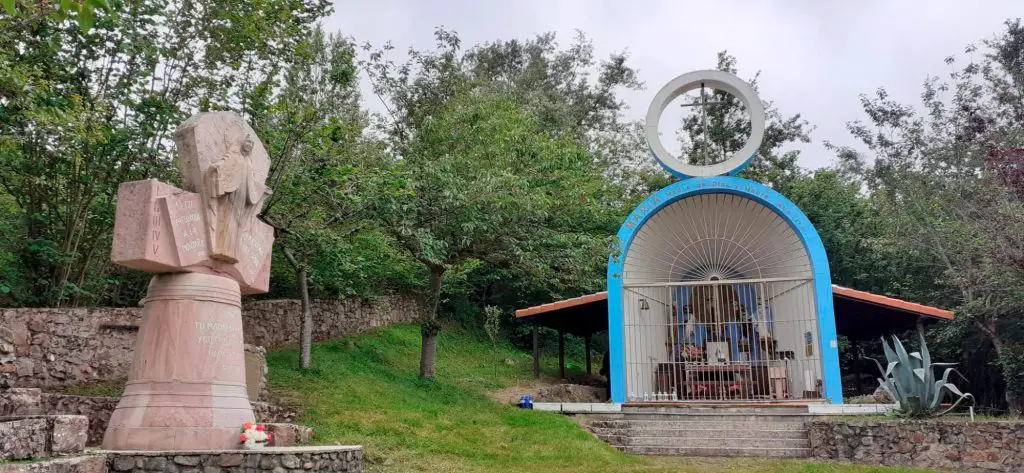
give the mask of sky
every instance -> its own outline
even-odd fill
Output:
[[[432,48],[436,26],[457,31],[465,47],[487,41],[527,38],[552,30],[562,45],[569,44],[578,29],[593,41],[597,58],[625,50],[646,90],[622,92],[628,119],[642,119],[656,91],[673,78],[690,70],[714,68],[718,51],[727,50],[737,58],[740,78],[749,79],[760,70],[759,93],[762,100],[773,102],[785,116],[799,113],[817,128],[811,134],[812,143],[795,147],[801,150],[800,165],[812,169],[827,166],[834,156],[822,146],[825,141],[843,145],[857,145],[846,129],[847,122],[865,118],[858,97],[884,86],[893,98],[905,103],[918,103],[923,82],[930,76],[946,77],[951,70],[943,59],[953,54],[965,61],[964,47],[1000,33],[1005,19],[1024,16],[1024,0],[908,0],[896,1],[746,0],[687,1],[535,0],[498,1],[482,0],[338,0],[324,28],[377,46],[389,41],[399,50]],[[364,81],[364,101],[371,110],[382,109]]]

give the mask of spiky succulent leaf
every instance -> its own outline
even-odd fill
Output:
[[[974,397],[969,393],[962,393],[949,379],[952,374],[967,380],[959,371],[951,367],[956,363],[932,363],[922,329],[918,326],[918,338],[921,346],[918,352],[908,353],[902,342],[894,335],[892,346],[883,338],[883,348],[888,362],[884,368],[880,362],[872,359],[882,375],[878,380],[881,387],[899,404],[898,415],[908,417],[920,417],[932,415],[941,415],[951,411],[966,400],[974,401]],[[936,411],[947,393],[956,400],[949,408],[940,412]],[[936,380],[934,369],[946,367],[941,379]]]

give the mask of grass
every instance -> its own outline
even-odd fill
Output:
[[[887,468],[758,459],[712,459],[640,457],[622,454],[579,428],[570,418],[552,413],[523,410],[497,404],[487,397],[487,392],[530,381],[530,356],[507,346],[499,346],[496,354],[488,341],[455,330],[442,331],[439,339],[437,372],[434,382],[418,379],[419,329],[412,326],[396,326],[330,343],[318,344],[313,347],[314,368],[305,372],[297,368],[297,350],[272,351],[269,355],[271,390],[300,406],[298,422],[315,427],[317,444],[363,444],[369,472],[588,472],[597,473],[610,472],[839,473],[922,473],[928,470]],[[552,369],[553,361],[546,360],[545,367]]]
[[[48,388],[47,391],[57,392],[61,394],[83,396],[98,397],[120,397],[123,393],[126,380],[122,379],[121,380],[101,381],[87,384],[73,385],[61,385]]]

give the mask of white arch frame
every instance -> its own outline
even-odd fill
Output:
[[[645,130],[647,142],[653,155],[665,168],[678,177],[709,177],[736,173],[743,169],[755,155],[763,139],[766,121],[764,107],[753,88],[746,82],[734,75],[727,72],[715,70],[699,70],[680,75],[664,86],[655,96],[647,112]],[[700,87],[701,85],[724,91],[737,97],[745,106],[750,116],[751,124],[750,135],[742,148],[725,161],[707,166],[692,165],[672,154],[662,144],[658,130],[658,125],[664,111],[672,100],[685,93]]]

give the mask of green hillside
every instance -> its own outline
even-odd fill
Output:
[[[419,331],[417,326],[396,326],[330,343],[316,344],[313,350],[315,368],[307,372],[298,371],[296,350],[275,351],[268,354],[272,391],[292,399],[300,407],[299,423],[316,427],[316,443],[360,444],[365,447],[368,471],[391,472],[440,471],[461,472],[698,472],[702,471],[792,473],[912,472],[916,470],[808,464],[790,461],[650,458],[624,455],[602,443],[577,426],[570,418],[556,414],[522,410],[492,402],[486,393],[530,380],[529,355],[503,344],[495,354],[489,342],[463,332],[443,331],[439,340],[437,378],[432,383],[418,379]],[[545,365],[553,372],[553,363],[549,359]]]

